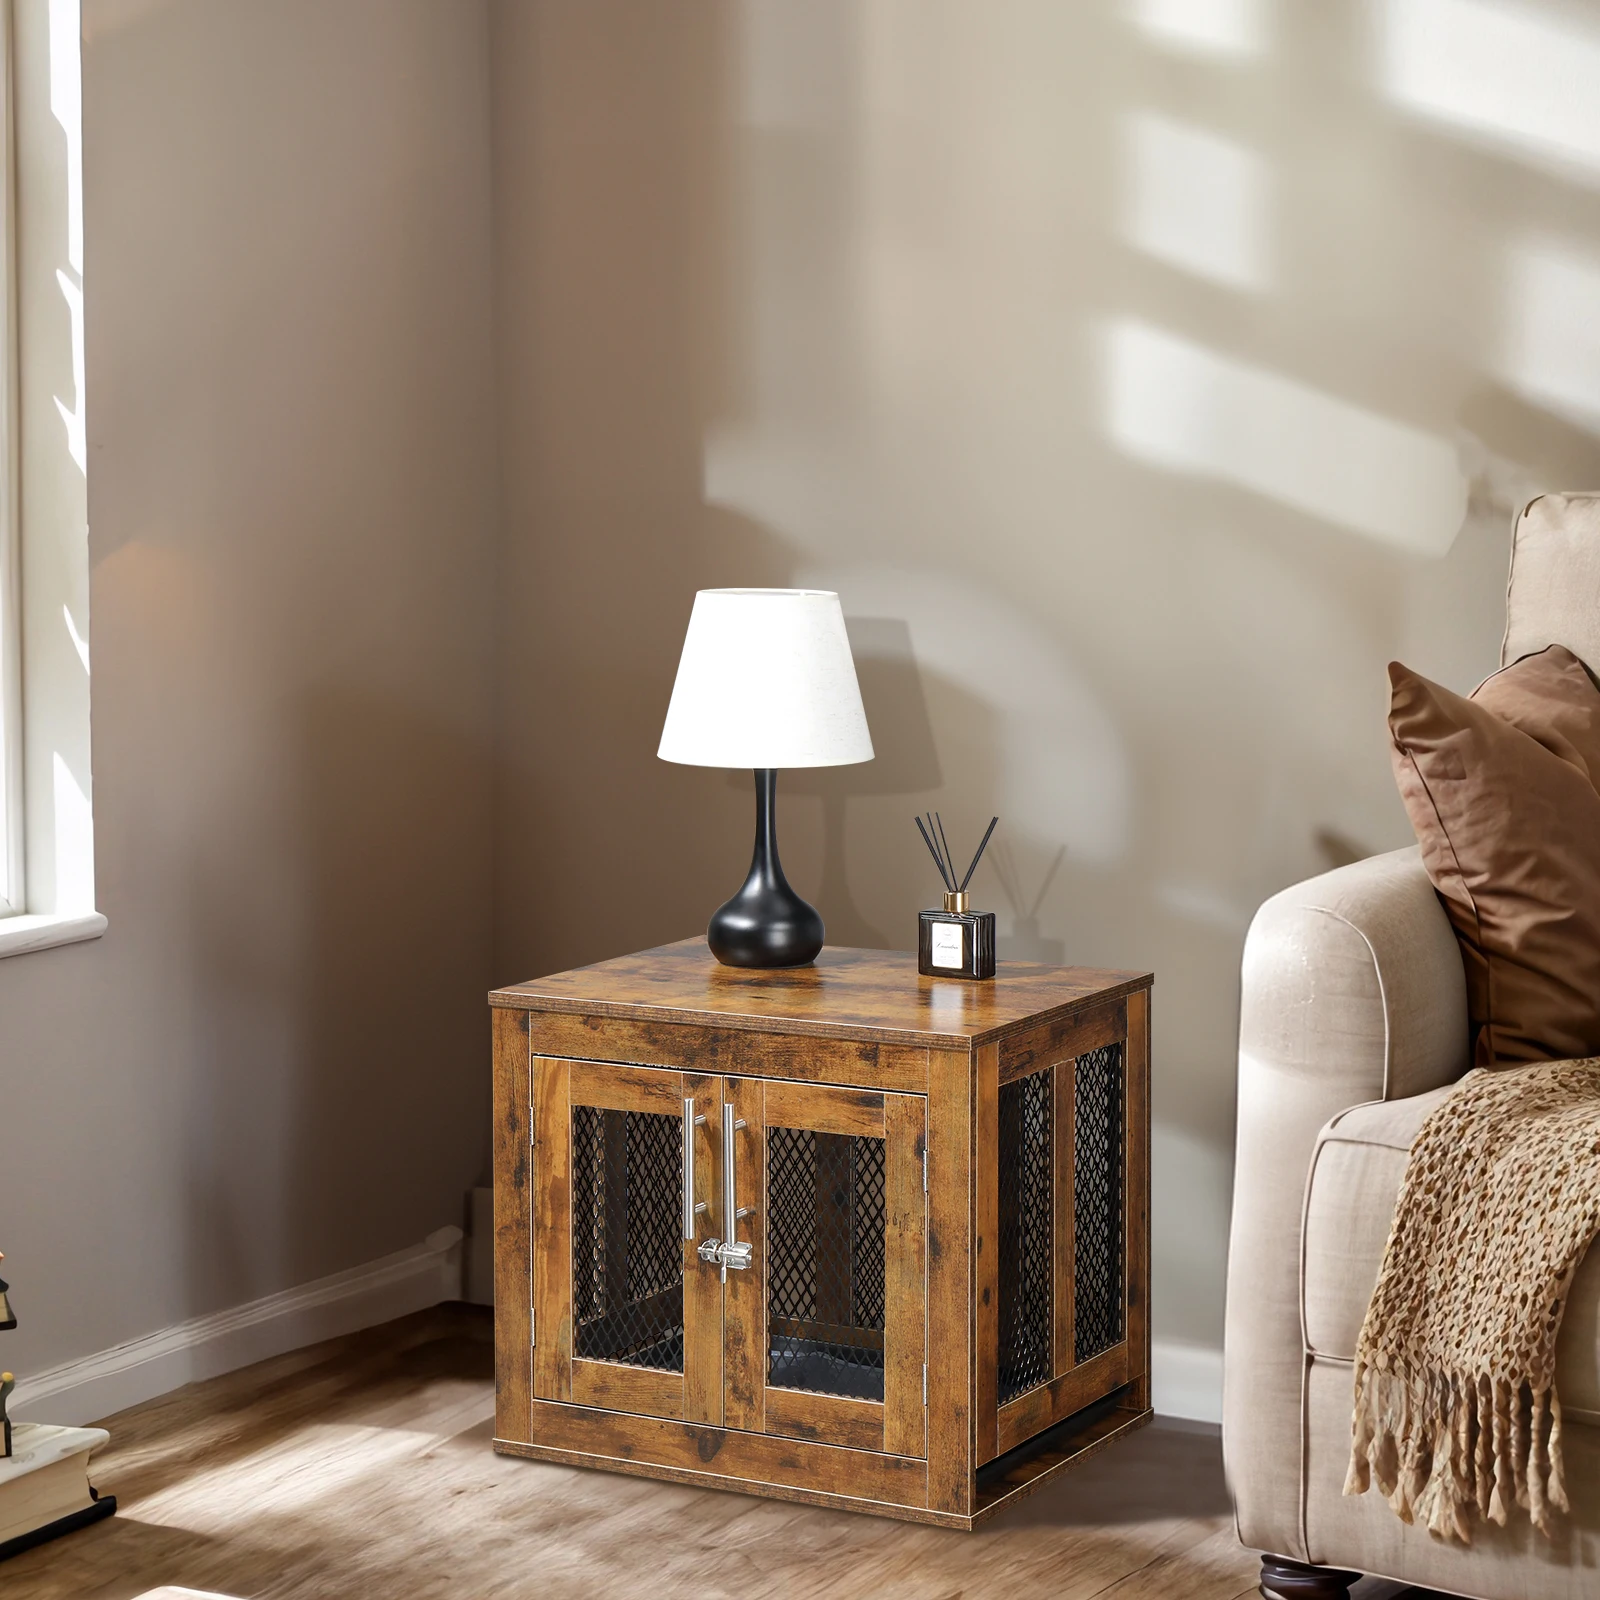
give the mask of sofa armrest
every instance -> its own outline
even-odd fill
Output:
[[[1243,958],[1236,1157],[1225,1327],[1224,1447],[1241,1539],[1251,1547],[1305,1559],[1301,1484],[1304,1347],[1300,1287],[1302,1212],[1310,1158],[1318,1131],[1333,1115],[1365,1101],[1411,1097],[1456,1080],[1469,1066],[1465,973],[1453,931],[1414,848],[1365,860],[1290,888],[1264,903],[1251,923]]]

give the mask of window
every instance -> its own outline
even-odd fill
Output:
[[[95,911],[89,732],[88,561],[82,283],[83,261],[79,0],[0,0],[5,70],[0,76],[0,137],[4,143],[4,358],[0,405],[0,784],[0,955],[96,935],[106,924]]]

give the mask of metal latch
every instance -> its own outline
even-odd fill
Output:
[[[726,1269],[745,1270],[752,1265],[753,1245],[747,1241],[734,1241],[724,1242],[713,1238],[700,1243],[697,1252],[701,1260],[721,1268],[725,1276]]]

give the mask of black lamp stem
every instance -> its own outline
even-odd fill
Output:
[[[822,949],[825,933],[821,916],[791,888],[783,874],[776,837],[776,769],[755,769],[756,821],[754,848],[749,874],[740,891],[713,914],[707,936],[711,951],[722,964],[744,967],[775,968],[808,965]]]
[[[787,886],[779,856],[776,834],[776,803],[777,769],[755,769],[756,821],[751,877],[759,875],[762,885],[769,890],[780,884]]]

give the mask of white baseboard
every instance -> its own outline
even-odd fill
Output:
[[[18,1383],[10,1408],[14,1418],[80,1426],[199,1380],[461,1297],[462,1229],[450,1225],[434,1231],[420,1244],[381,1259],[233,1308],[193,1319],[39,1373]]]
[[[1153,1407],[1158,1415],[1220,1425],[1222,1414],[1223,1358],[1221,1350],[1182,1341],[1157,1339],[1152,1343],[1152,1377]]]
[[[463,1233],[454,1226],[438,1229],[420,1244],[373,1262],[231,1309],[191,1320],[41,1372],[18,1384],[9,1410],[16,1420],[83,1425],[197,1381],[324,1340],[369,1327],[462,1296]],[[1158,1415],[1211,1424],[1220,1424],[1223,1362],[1221,1350],[1176,1340],[1155,1340],[1152,1352],[1153,1401]]]

